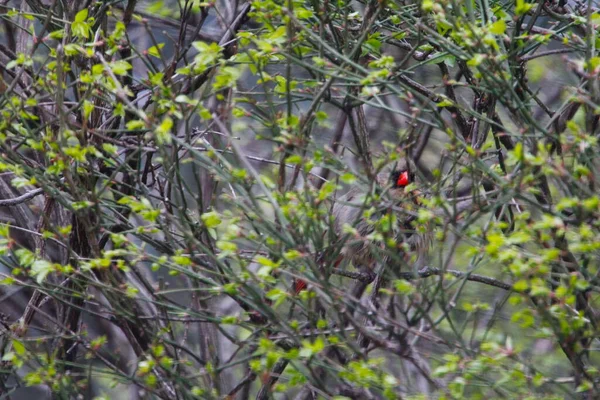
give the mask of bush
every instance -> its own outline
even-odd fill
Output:
[[[3,1],[0,37],[0,243],[3,305],[0,392],[14,398],[50,392],[60,398],[160,398],[295,399],[458,398],[599,398],[598,337],[600,218],[598,142],[600,57],[597,53],[600,13],[594,1],[396,1],[259,0],[247,2],[149,1],[30,2]]]

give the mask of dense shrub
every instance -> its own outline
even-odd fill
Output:
[[[5,397],[110,398],[344,399],[409,398],[598,398],[600,394],[598,335],[600,220],[598,139],[600,111],[599,10],[595,1],[314,0],[198,1],[13,1],[0,1],[0,228],[2,315],[0,391]]]

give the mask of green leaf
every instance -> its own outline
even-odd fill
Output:
[[[128,122],[127,121],[126,126],[129,131],[134,131],[144,129],[146,126],[143,120],[132,120]]]
[[[343,183],[348,184],[353,184],[358,179],[353,174],[348,172],[340,176],[340,179]]]
[[[35,260],[31,266],[31,275],[35,277],[38,284],[41,284],[45,279],[48,274],[54,271],[53,264],[46,260]]]
[[[424,12],[428,12],[432,11],[433,7],[435,3],[433,0],[423,0],[422,3],[422,9]]]
[[[533,4],[526,3],[526,1],[524,0],[516,0],[516,3],[515,12],[517,16],[521,16],[527,13],[533,6]]]
[[[300,7],[294,9],[294,13],[298,19],[308,19],[312,17],[313,17],[314,13],[311,11],[307,9]]]
[[[71,26],[71,31],[73,32],[74,36],[83,38],[87,39],[89,38],[90,28],[88,24],[84,22],[73,22]]]
[[[415,292],[415,287],[409,282],[405,280],[396,280],[395,282],[394,280],[394,285],[397,291],[402,295],[409,295]]]
[[[116,155],[118,151],[118,147],[116,145],[108,143],[103,143],[102,146],[103,150],[107,153],[112,155]]]
[[[467,65],[469,66],[473,66],[474,67],[479,65],[485,60],[487,56],[484,54],[475,54],[471,59],[467,61]]]
[[[302,347],[299,353],[300,357],[308,358],[323,351],[325,347],[325,343],[322,337],[317,337],[313,343],[306,340],[302,342]]]
[[[600,65],[600,57],[591,57],[587,65],[588,69],[591,71],[595,71]]]
[[[211,211],[212,212],[205,213],[201,215],[201,219],[206,227],[210,229],[210,228],[214,228],[220,225],[222,221],[218,213]]]
[[[176,256],[171,257],[172,261],[179,266],[183,267],[188,266],[190,266],[192,263],[191,259],[187,256],[176,255]]]
[[[22,342],[16,340],[12,340],[13,349],[14,349],[16,354],[20,355],[24,355],[26,351],[26,349]]]
[[[513,286],[513,290],[514,290],[517,292],[524,292],[529,288],[529,284],[528,281],[524,280],[519,280],[521,281],[517,281]]]
[[[59,40],[63,38],[65,33],[63,28],[52,32],[48,35],[51,39],[55,40]]]
[[[207,44],[207,43],[200,41],[196,42],[193,42],[193,46],[198,50],[198,54],[194,58],[196,72],[203,72],[209,66],[217,62],[221,56],[222,52],[222,48],[216,43]]]
[[[576,389],[575,391],[576,393],[580,393],[588,391],[592,389],[593,388],[593,384],[589,381],[588,380],[584,380]]]
[[[262,256],[257,256],[255,260],[257,262],[261,265],[271,267],[276,267],[278,264],[266,257]]]
[[[454,104],[451,100],[447,99],[445,99],[440,102],[439,101],[436,105],[441,108],[454,106]]]
[[[127,74],[127,70],[128,72],[131,68],[132,70],[132,65],[128,62],[124,60],[118,60],[109,64],[109,67],[112,72],[116,75],[122,76]]]
[[[238,248],[236,244],[232,242],[228,241],[221,241],[221,240],[216,242],[216,244],[217,248],[218,248],[224,252],[235,252]]]
[[[14,253],[20,265],[24,267],[28,267],[34,262],[35,258],[35,257],[34,253],[24,248],[20,248],[22,249],[17,249]]]
[[[76,14],[74,21],[77,22],[85,22],[88,16],[88,12],[89,12],[87,8],[84,8]]]
[[[277,288],[275,288],[266,293],[266,297],[270,300],[274,301],[273,307],[276,308],[280,305],[286,300],[289,295],[288,292]]]
[[[174,123],[171,118],[167,116],[163,120],[160,125],[156,128],[155,132],[156,138],[158,143],[162,145],[171,143],[171,133]]]
[[[163,43],[159,43],[158,45],[150,47],[147,51],[147,54],[154,57],[159,58],[160,56],[160,50],[166,45]]]
[[[506,22],[503,20],[499,20],[491,24],[489,29],[491,33],[497,35],[501,35],[505,33],[507,26],[506,27]]]
[[[301,164],[303,160],[301,156],[296,154],[288,157],[285,161],[290,164],[297,165]]]

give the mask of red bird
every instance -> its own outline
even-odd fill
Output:
[[[351,189],[343,196],[337,199],[333,207],[334,227],[338,236],[342,236],[343,225],[347,224],[355,227],[361,237],[366,237],[374,231],[374,225],[363,218],[364,206],[364,197],[366,193],[360,188],[356,187]],[[396,164],[391,173],[382,173],[377,176],[378,184],[383,187],[389,186],[389,197],[395,200],[403,200],[417,202],[416,192],[406,193],[405,188],[415,181],[415,174],[411,170],[409,161],[403,160]],[[351,260],[355,267],[363,269],[372,270],[377,259],[372,252],[374,245],[366,240],[349,240],[348,244],[342,249],[341,256],[335,267],[347,265]],[[419,234],[411,231],[408,219],[404,216],[398,216],[398,230],[401,234],[397,240],[408,244],[411,251],[418,251],[417,260],[421,259],[428,249],[431,242],[431,233]],[[293,289],[296,294],[308,287],[307,282],[296,278],[293,283]]]

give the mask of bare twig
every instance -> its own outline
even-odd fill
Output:
[[[4,199],[0,200],[0,206],[13,206],[21,204],[36,197],[37,196],[44,193],[44,191],[41,187],[37,189],[33,190],[15,198],[11,199]]]
[[[426,266],[415,273],[413,272],[405,272],[395,273],[395,277],[406,280],[411,280],[427,278],[433,276],[440,276],[445,274],[449,274],[459,278],[484,284],[507,290],[512,290],[512,285],[487,276],[469,273],[456,270],[444,270],[434,267]],[[343,276],[366,283],[371,283],[375,278],[374,274],[352,271],[347,271],[334,268],[333,273],[337,275]]]

